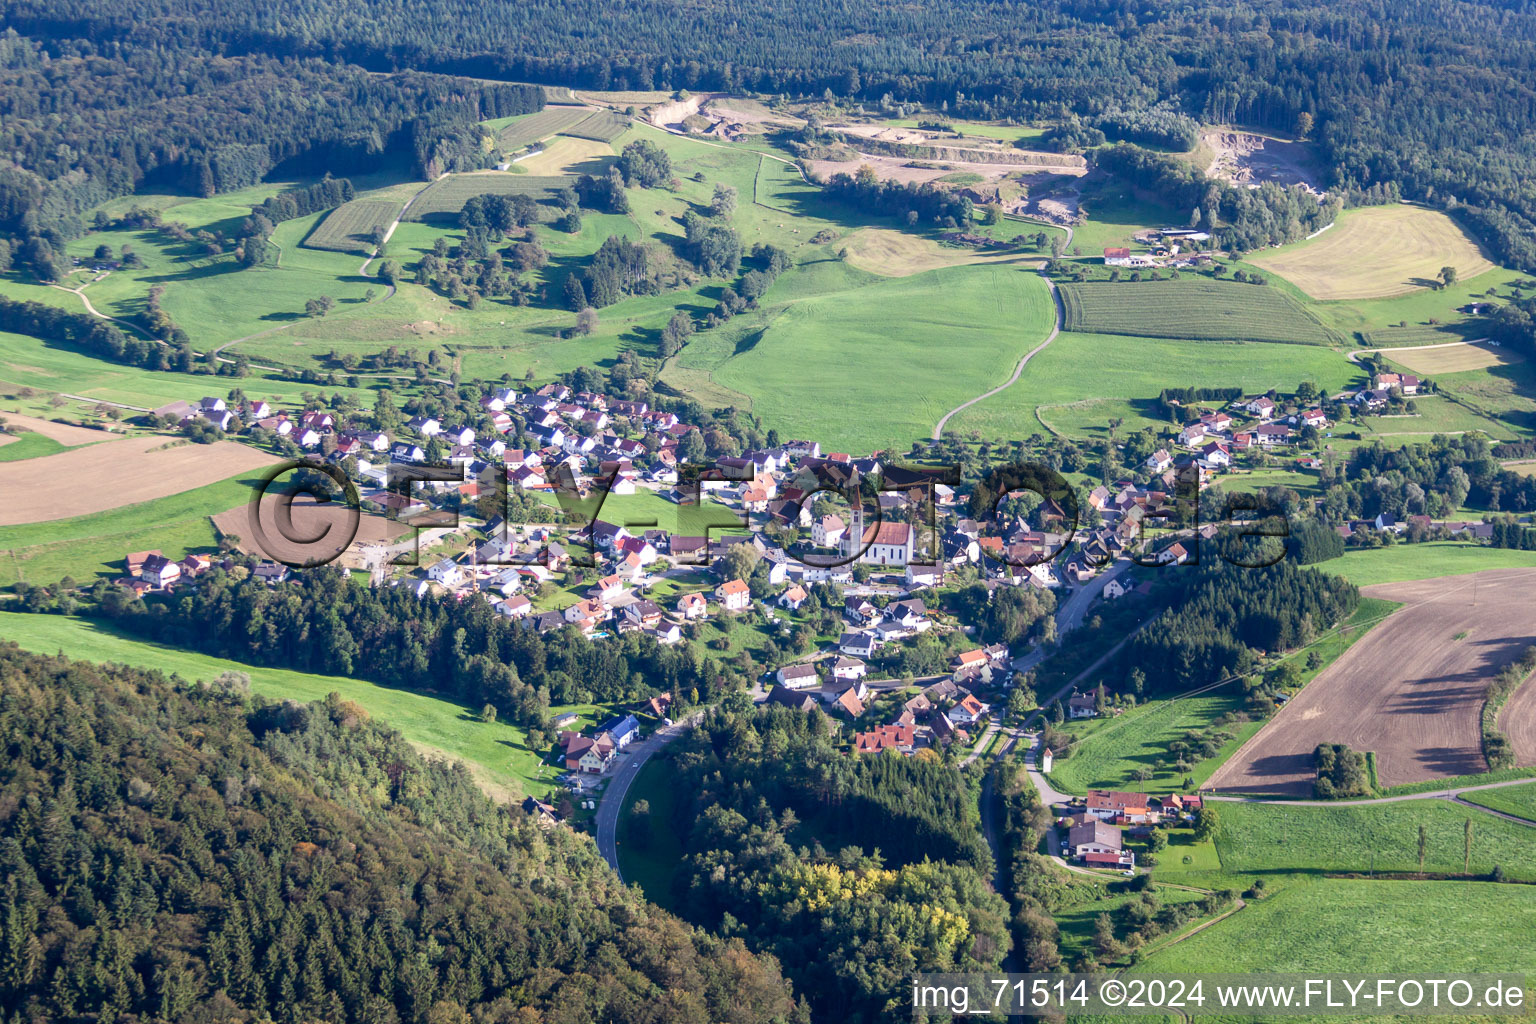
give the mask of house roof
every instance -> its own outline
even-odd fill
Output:
[[[857,718],[864,713],[865,709],[864,705],[857,695],[855,687],[851,687],[838,696],[835,702],[853,717]]]
[[[787,679],[794,679],[813,678],[817,676],[817,671],[814,665],[806,663],[785,666],[778,671],[781,677]]]
[[[732,596],[740,594],[747,593],[749,589],[747,584],[743,581],[739,579],[734,579],[720,585],[716,591],[722,596]]]
[[[1152,800],[1147,794],[1115,791],[1090,790],[1086,799],[1086,805],[1089,809],[1110,810],[1123,810],[1127,808],[1147,808]]]
[[[1123,850],[1123,837],[1120,829],[1101,820],[1096,819],[1089,821],[1085,821],[1072,827],[1069,831],[1068,844],[1075,849],[1078,845],[1093,844],[1105,846],[1115,850]]]

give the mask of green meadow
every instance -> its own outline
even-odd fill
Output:
[[[481,786],[500,798],[515,799],[527,793],[543,794],[555,786],[556,767],[542,765],[540,755],[527,748],[525,732],[505,722],[482,722],[478,710],[426,694],[385,687],[355,679],[269,668],[190,652],[136,638],[96,620],[65,616],[0,613],[0,641],[14,641],[24,648],[46,654],[63,653],[73,658],[104,663],[115,662],[177,675],[188,681],[209,680],[230,669],[248,673],[255,693],[275,699],[317,701],[334,692],[392,726],[424,752],[466,762]]]
[[[1462,798],[1469,802],[1536,822],[1536,783],[1476,791],[1463,794]]]
[[[256,478],[248,473],[219,482],[162,498],[92,514],[48,522],[0,527],[0,585],[21,580],[36,584],[54,583],[68,575],[86,586],[98,579],[122,576],[124,555],[132,551],[160,549],[167,557],[179,559],[192,552],[216,551],[218,536],[209,518],[249,501]]]
[[[1434,578],[1494,569],[1536,567],[1536,553],[1485,547],[1474,543],[1455,541],[1434,541],[1415,544],[1400,543],[1377,549],[1347,551],[1342,557],[1321,563],[1316,567],[1331,574],[1343,576],[1359,586]]]

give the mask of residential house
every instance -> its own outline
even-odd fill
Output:
[[[715,591],[716,598],[724,611],[731,612],[738,612],[746,610],[750,606],[751,597],[748,585],[740,579],[733,579],[717,587]]]
[[[893,749],[903,754],[910,754],[916,747],[915,728],[910,724],[892,724],[880,726],[873,730],[856,734],[854,738],[854,750],[858,753],[880,753],[888,749]]]
[[[432,416],[415,416],[408,422],[408,426],[415,431],[425,437],[431,437],[439,433],[442,429],[441,421]]]
[[[139,578],[153,586],[164,587],[178,581],[182,574],[181,565],[158,553],[150,555],[144,560],[138,573]]]
[[[816,686],[821,684],[815,665],[807,663],[800,663],[785,666],[779,669],[775,675],[778,683],[790,689],[798,690]]]
[[[904,579],[906,588],[910,590],[931,587],[937,587],[943,584],[943,566],[938,564],[930,565],[921,565],[909,563],[906,567]]]
[[[840,638],[838,644],[838,650],[842,654],[867,660],[872,657],[879,647],[880,641],[871,633],[843,633]]]
[[[1155,472],[1162,472],[1170,468],[1173,463],[1172,456],[1164,449],[1159,449],[1147,458],[1146,467]]]
[[[1153,808],[1153,799],[1146,794],[1103,790],[1090,790],[1086,798],[1086,811],[1089,816],[1106,821],[1145,822],[1156,822],[1158,815]]]
[[[427,569],[427,577],[431,580],[447,587],[453,587],[462,581],[464,576],[464,569],[451,558],[444,557]]]
[[[783,593],[778,599],[779,605],[790,610],[798,610],[808,598],[806,590],[801,585],[795,585]]]
[[[817,703],[814,697],[807,694],[797,692],[781,685],[776,684],[770,691],[765,701],[765,704],[788,707],[803,712],[817,710]]]
[[[855,681],[863,679],[867,673],[867,664],[858,658],[839,656],[833,664],[832,673],[833,679],[839,681]]]
[[[601,725],[597,734],[599,739],[606,736],[611,740],[616,750],[623,751],[639,736],[640,723],[632,713],[619,716],[614,716]]]
[[[857,692],[858,686],[844,689],[834,701],[835,705],[844,711],[852,718],[857,719],[865,712],[865,707]]]
[[[990,705],[981,701],[973,694],[968,694],[947,712],[951,721],[958,725],[970,725],[978,722],[990,713]]]
[[[623,611],[626,619],[642,628],[651,629],[660,625],[663,617],[663,610],[655,602],[648,600],[639,600],[625,607]]]
[[[1067,845],[1073,856],[1082,861],[1092,863],[1103,863],[1118,866],[1131,855],[1124,849],[1123,835],[1119,829],[1101,820],[1085,820],[1069,829]],[[1106,861],[1097,859],[1090,862],[1090,858],[1110,858]]]
[[[692,593],[680,596],[676,603],[676,611],[687,620],[694,620],[704,617],[707,613],[707,600],[703,593]]]
[[[835,515],[823,515],[815,519],[812,524],[812,543],[818,547],[837,547],[841,545],[848,529],[843,520]]]

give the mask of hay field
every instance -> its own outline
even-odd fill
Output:
[[[1517,364],[1525,361],[1523,355],[1505,346],[1483,343],[1451,343],[1425,347],[1378,350],[1392,361],[1419,375],[1433,375],[1486,369],[1490,367]]]
[[[1016,253],[991,253],[944,245],[931,239],[894,229],[869,227],[856,230],[844,240],[849,263],[857,268],[888,277],[904,277],[944,267],[978,264],[994,265],[1015,262],[1021,257]]]
[[[541,152],[519,161],[517,166],[525,169],[530,176],[575,175],[586,173],[597,175],[606,173],[606,167],[614,157],[613,147],[604,141],[562,135],[549,142]]]
[[[1481,247],[1446,214],[1410,205],[1389,205],[1347,211],[1334,226],[1313,240],[1249,258],[1250,263],[1283,276],[1313,298],[1323,300],[1380,298],[1404,294],[1431,286],[1443,266],[1454,266],[1462,280],[1494,268]]]
[[[402,210],[403,202],[373,199],[359,199],[344,204],[331,211],[304,240],[303,247],[340,252],[372,253],[373,249],[371,238],[375,231],[384,233]]]
[[[425,189],[407,212],[407,220],[419,221],[435,214],[458,214],[468,199],[481,194],[493,193],[503,195],[528,194],[537,199],[553,193],[559,188],[573,184],[576,177],[569,175],[551,175],[515,174],[508,172],[487,171],[444,176]]]
[[[280,461],[274,456],[239,443],[222,441],[211,445],[183,443],[170,448],[166,436],[148,435],[91,445],[45,457],[0,465],[0,491],[8,496],[0,512],[0,527],[64,519],[112,509],[187,491],[228,478],[238,473]]]
[[[1369,632],[1281,709],[1259,733],[1213,776],[1208,785],[1217,790],[1265,795],[1307,795],[1315,778],[1313,752],[1320,743],[1345,743],[1358,751],[1374,751],[1379,784],[1382,788],[1485,772],[1480,720],[1487,685],[1495,673],[1536,640],[1529,604],[1530,588],[1536,584],[1536,568],[1496,570],[1363,588],[1364,595],[1405,605]]]
[[[0,412],[3,417],[11,427],[34,432],[68,447],[95,443],[122,437],[108,431],[56,422],[13,412]]]

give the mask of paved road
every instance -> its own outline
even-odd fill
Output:
[[[1088,611],[1110,581],[1118,578],[1137,566],[1127,560],[1121,560],[1113,563],[1097,576],[1076,588],[1066,601],[1062,602],[1055,613],[1057,636],[1062,637],[1081,626],[1087,616]],[[1046,649],[1038,647],[1013,660],[1012,667],[1016,672],[1027,672],[1038,666],[1047,656]]]
[[[623,880],[617,857],[616,840],[618,819],[628,791],[639,771],[650,758],[695,725],[702,718],[702,713],[696,713],[688,719],[660,729],[645,739],[637,742],[630,747],[624,761],[609,779],[598,805],[596,816],[597,844],[601,855]]]
[[[967,408],[1002,392],[1017,382],[1028,362],[1052,343],[1058,335],[1064,324],[1064,310],[1062,300],[1054,282],[1042,275],[1047,287],[1051,294],[1055,308],[1055,321],[1047,337],[1035,348],[1025,353],[1018,363],[1009,379],[1002,384],[965,402],[945,413],[934,427],[931,436],[931,440],[940,440],[947,424],[952,417]],[[1071,229],[1068,228],[1068,242],[1070,245]]]
[[[1458,799],[1462,793],[1536,783],[1536,779],[1528,777],[1497,782],[1452,787],[1426,792],[1382,797],[1338,800],[1283,800],[1233,795],[1206,794],[1205,799],[1227,802],[1239,802],[1273,804],[1288,806],[1334,807],[1367,805],[1433,799],[1443,799],[1462,803],[1492,813],[1500,813]],[[1523,819],[1512,818],[1531,825]]]

